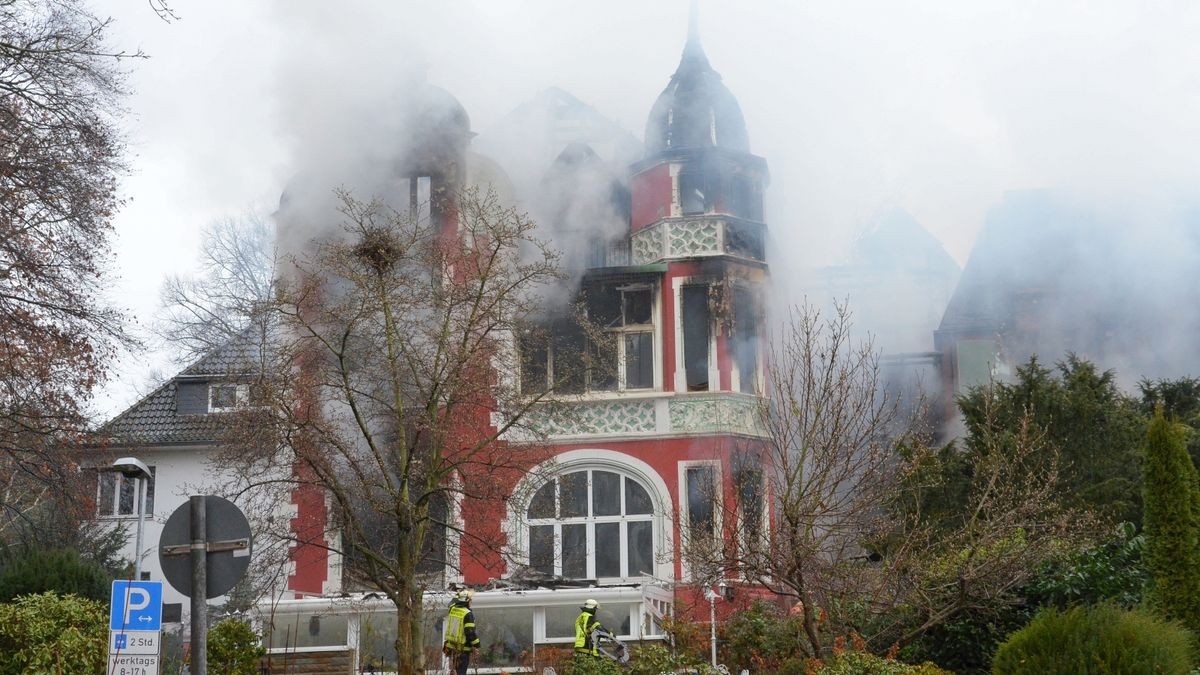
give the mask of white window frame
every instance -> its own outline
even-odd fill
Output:
[[[240,409],[244,409],[249,403],[249,384],[243,383],[219,382],[213,382],[208,384],[208,412],[213,413],[222,413],[233,412]],[[235,392],[234,396],[235,402],[233,407],[219,407],[214,405],[215,393],[217,389],[227,388],[230,387],[234,388]]]
[[[503,553],[516,564],[510,566],[506,575],[510,575],[522,566],[529,564],[529,531],[527,513],[529,502],[538,489],[545,483],[546,477],[583,469],[609,470],[635,479],[650,495],[653,509],[654,523],[652,530],[655,570],[654,577],[660,579],[675,579],[675,552],[674,501],[667,483],[662,474],[642,460],[622,452],[592,447],[565,451],[531,469],[515,487],[507,505],[507,516],[502,529],[506,542]]]
[[[687,553],[687,539],[690,535],[690,511],[688,499],[687,469],[704,466],[712,467],[714,484],[716,491],[713,507],[713,537],[719,539],[722,535],[724,524],[723,497],[724,493],[723,468],[720,460],[690,460],[678,462],[678,494],[679,531],[681,539],[681,549],[684,553],[680,556],[681,562],[681,578],[686,579],[692,578]]]
[[[129,477],[116,471],[103,470],[97,472],[96,502],[96,514],[97,518],[117,520],[138,518],[139,498],[136,478]],[[127,481],[133,485],[134,495],[134,502],[130,513],[120,513],[120,498],[122,485]],[[101,512],[103,485],[106,480],[113,480],[113,491],[111,505],[111,513],[106,514]],[[152,473],[144,488],[147,494],[153,488],[156,478],[156,466],[151,465],[147,467]],[[150,517],[153,511],[153,503],[148,503],[146,516]]]
[[[649,282],[620,286],[616,289],[621,293],[621,326],[605,329],[617,337],[617,359],[616,359],[618,391],[639,392],[662,391],[661,346],[661,294],[656,283]],[[650,387],[629,388],[627,382],[626,335],[651,334],[652,380]],[[650,324],[625,324],[625,293],[648,291],[650,295]],[[594,390],[601,393],[605,390]]]
[[[539,518],[532,518],[527,515],[529,503],[545,483],[532,492],[524,505],[526,515],[524,525],[528,540],[532,539],[529,529],[538,526],[553,526],[554,574],[563,577],[562,531],[563,525],[585,525],[586,566],[584,579],[591,579],[603,584],[624,583],[644,579],[644,575],[630,575],[629,567],[628,523],[649,522],[651,526],[651,560],[657,560],[658,523],[653,509],[654,501],[652,489],[635,477],[611,467],[580,467],[568,469],[556,474],[550,479],[555,485],[555,505],[559,504],[561,497],[561,477],[580,472],[587,472],[587,516]],[[607,523],[624,524],[618,530],[620,552],[619,565],[623,574],[619,576],[598,577],[596,572],[597,554],[595,525]],[[621,515],[592,516],[593,509],[592,474],[595,470],[615,474],[622,478],[620,489]],[[630,480],[646,492],[652,506],[651,512],[646,514],[627,514],[625,480]]]

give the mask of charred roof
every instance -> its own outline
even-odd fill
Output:
[[[647,124],[645,137],[647,158],[671,150],[714,147],[745,152],[749,152],[748,136],[742,112],[736,99],[710,64],[701,44],[694,16],[678,68],[652,107]]]

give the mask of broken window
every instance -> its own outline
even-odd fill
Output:
[[[582,327],[573,321],[561,321],[549,324],[525,326],[518,338],[519,372],[521,391],[529,396],[552,390],[564,393],[583,393],[587,377],[587,351]]]
[[[732,333],[732,346],[734,360],[737,368],[739,389],[742,393],[759,394],[759,354],[760,338],[759,333],[761,322],[757,299],[751,289],[737,287],[734,291],[734,323]]]
[[[678,176],[680,208],[683,215],[695,215],[707,213],[711,209],[713,202],[707,172],[694,169],[681,171]]]
[[[682,298],[683,345],[687,391],[709,391],[709,367],[711,328],[711,318],[707,285],[689,285],[683,287]]]
[[[565,393],[653,388],[655,371],[654,304],[652,287],[646,284],[622,287],[611,284],[591,286],[583,294],[587,320],[599,333],[588,336],[578,322],[565,320],[541,326],[530,326],[523,330],[518,341],[522,391],[528,394],[544,392],[549,388]]]
[[[762,197],[757,184],[753,177],[743,174],[736,174],[731,177],[728,204],[728,211],[732,215],[749,220],[761,222],[763,218],[762,209]]]
[[[653,511],[651,499],[645,487],[633,478],[611,471],[595,469],[569,472],[547,482],[532,497],[526,511],[529,527],[529,566],[538,571],[567,578],[631,578],[654,574]]]
[[[432,181],[430,176],[419,176],[414,178],[402,179],[399,184],[399,196],[402,203],[398,210],[402,215],[406,213],[413,223],[419,227],[428,227],[431,222],[432,210],[431,191]]]

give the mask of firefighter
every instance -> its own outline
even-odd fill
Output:
[[[474,615],[470,607],[474,592],[469,589],[457,592],[451,602],[445,626],[445,634],[443,648],[444,655],[449,658],[452,671],[459,675],[467,675],[472,652],[480,647],[480,639],[477,634]]]
[[[581,608],[581,612],[575,622],[575,637],[574,650],[576,658],[599,658],[599,653],[597,641],[593,639],[593,633],[598,630],[602,630],[602,624],[595,618],[599,605],[595,599],[587,599]]]

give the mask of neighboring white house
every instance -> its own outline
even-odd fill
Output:
[[[93,467],[103,469],[114,457],[133,456],[144,462],[154,474],[148,489],[142,558],[142,579],[163,580],[158,554],[159,539],[166,521],[173,511],[195,494],[218,494],[227,481],[216,461],[226,413],[249,403],[249,386],[243,374],[254,370],[251,366],[257,359],[257,348],[249,339],[236,339],[198,360],[100,428],[105,448],[94,456]],[[97,522],[125,523],[129,535],[122,555],[131,562],[136,556],[135,532],[138,514],[134,481],[113,472],[100,472],[97,484]],[[187,624],[188,599],[166,583],[164,591],[164,622]],[[285,494],[271,516],[289,518],[294,510]],[[260,551],[270,542],[256,541],[256,559],[261,560]],[[280,575],[280,592],[286,583],[290,569]],[[209,600],[212,605],[223,604],[225,597]]]

